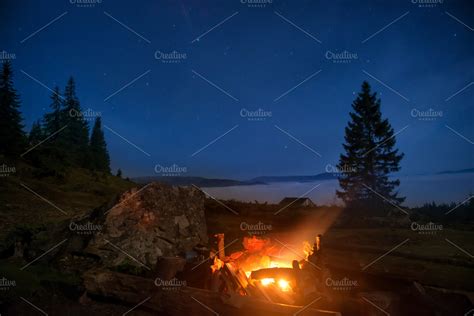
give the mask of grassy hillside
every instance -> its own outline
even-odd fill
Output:
[[[36,170],[28,165],[16,165],[16,171],[0,178],[0,240],[3,240],[6,234],[19,225],[39,225],[52,223],[79,215],[89,211],[109,201],[119,194],[134,186],[134,183],[120,178],[102,173],[96,173],[88,170],[76,168],[67,170],[63,178],[51,177],[38,178],[34,175]]]

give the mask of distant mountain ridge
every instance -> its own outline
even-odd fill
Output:
[[[474,168],[466,168],[468,169],[451,170],[448,170],[435,173],[437,174],[452,174],[469,173],[474,173]]]
[[[132,178],[132,180],[138,183],[149,183],[155,181],[181,186],[195,185],[199,187],[225,187],[234,186],[257,185],[266,185],[270,183],[275,183],[296,182],[303,183],[338,179],[337,173],[328,173],[326,172],[313,175],[299,175],[277,176],[261,176],[253,178],[249,180],[221,179],[192,176],[149,176]],[[474,173],[474,168],[465,168],[467,169],[449,170],[431,173],[435,175],[451,174]],[[420,174],[423,175],[430,175],[428,174]]]
[[[310,182],[328,180],[332,180],[337,179],[337,175],[333,173],[322,173],[314,175],[294,176],[263,176],[254,178],[249,181],[255,181],[268,183],[275,182]]]
[[[184,176],[149,176],[147,177],[141,177],[133,178],[133,181],[140,183],[161,182],[166,183],[172,185],[184,186],[193,185],[200,187],[223,187],[234,186],[266,184],[266,183],[255,181],[244,181],[229,179],[217,179],[200,177]]]
[[[337,175],[330,173],[321,173],[321,174],[302,176],[264,176],[258,177],[248,180],[222,179],[188,176],[149,176],[132,178],[132,180],[138,183],[149,183],[154,181],[167,183],[173,185],[183,186],[190,185],[195,185],[199,187],[226,187],[231,186],[254,185],[265,185],[269,183],[282,182],[302,182],[300,183],[337,179]]]

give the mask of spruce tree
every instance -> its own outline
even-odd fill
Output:
[[[11,156],[21,155],[26,150],[26,136],[23,130],[24,126],[22,122],[21,112],[19,110],[20,102],[19,97],[13,85],[11,63],[7,60],[3,65],[2,71],[0,75],[0,155]]]
[[[106,145],[104,134],[102,130],[101,123],[101,118],[97,117],[94,125],[92,131],[89,150],[90,162],[91,168],[94,170],[110,173],[110,160]]]
[[[353,207],[359,210],[374,214],[385,212],[394,205],[398,205],[403,202],[404,198],[399,196],[396,190],[401,181],[389,179],[390,173],[400,171],[399,163],[403,157],[394,147],[396,142],[393,129],[387,119],[383,119],[380,108],[380,100],[375,93],[371,92],[370,84],[364,81],[362,85],[362,90],[352,104],[353,112],[350,112],[350,121],[345,129],[345,142],[344,146],[345,153],[341,154],[338,167],[341,172],[339,179],[341,191],[337,191],[337,196],[341,198],[348,207]]]
[[[68,81],[65,89],[63,114],[65,125],[67,125],[62,136],[64,140],[64,149],[67,154],[67,160],[75,166],[84,167],[87,165],[87,154],[89,139],[89,132],[88,125],[83,116],[79,101],[76,95],[74,79],[71,77]]]
[[[39,143],[44,139],[44,135],[42,127],[39,121],[35,121],[32,125],[31,131],[30,132],[28,136],[28,141],[30,146],[33,146]]]
[[[41,168],[48,174],[61,174],[64,170],[64,168],[71,164],[71,158],[68,159],[69,149],[66,145],[67,131],[67,121],[66,112],[64,108],[64,99],[61,95],[58,87],[56,86],[50,97],[51,101],[50,106],[51,112],[47,113],[43,116],[43,135],[48,140],[35,150],[34,157],[31,158],[32,164]]]
[[[63,104],[60,93],[59,88],[56,86],[51,96],[51,101],[50,108],[53,111],[44,115],[44,130],[46,135],[52,135],[58,131],[65,126],[66,122],[63,114]],[[58,134],[52,137],[53,140],[57,138]]]

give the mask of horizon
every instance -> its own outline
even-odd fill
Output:
[[[222,179],[231,180],[246,181],[253,180],[258,178],[273,177],[302,177],[315,176],[327,174],[335,174],[338,172],[330,172],[325,170],[321,172],[309,174],[295,174],[273,175],[268,174],[253,176],[249,178],[211,178],[204,176],[198,176],[193,174],[179,175],[170,175],[165,173],[165,175],[160,175],[155,169],[155,174],[146,175],[140,176],[130,176],[131,179],[161,177],[184,177],[182,178],[191,177],[199,177],[207,179]],[[469,173],[474,167],[469,168],[464,168],[453,170],[441,170],[435,171],[431,173],[411,173],[409,174],[401,172],[392,173],[393,176],[400,176],[404,177],[409,176],[418,176],[435,175],[439,175],[453,173]],[[179,165],[173,165],[169,167],[175,166],[179,168]],[[187,173],[187,171],[180,171],[183,173]]]

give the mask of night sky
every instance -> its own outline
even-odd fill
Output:
[[[154,165],[186,167],[188,175],[244,179],[264,175],[313,174],[324,172],[326,165],[337,165],[352,101],[366,79],[382,99],[382,111],[397,133],[397,147],[406,154],[402,162],[402,174],[417,174],[473,167],[474,33],[474,1],[445,1],[431,5],[421,5],[415,1],[275,1],[254,7],[245,1],[100,1],[91,6],[83,6],[73,1],[2,1],[0,12],[2,59],[12,59],[15,74],[14,82],[21,96],[23,113],[28,130],[33,122],[49,110],[51,89],[57,84],[63,89],[69,76],[74,76],[82,108],[101,113],[113,169],[121,168],[126,176],[154,175]],[[240,114],[260,109],[266,113],[260,120],[250,120]],[[169,63],[156,58],[161,52],[178,56]],[[429,120],[420,118],[418,113],[430,110],[435,113]],[[335,62],[333,55],[341,53],[347,58]]]

